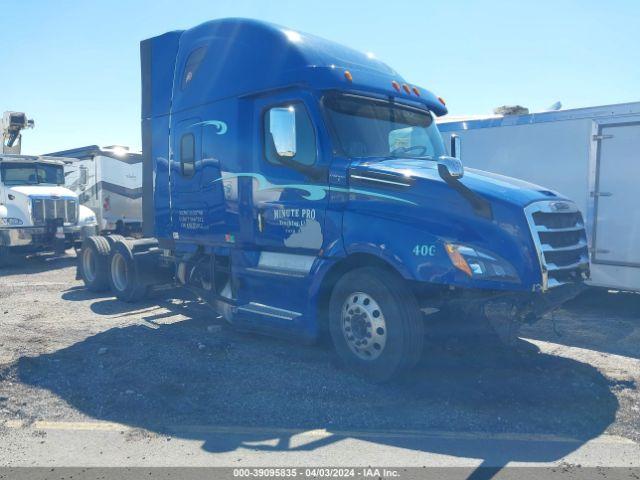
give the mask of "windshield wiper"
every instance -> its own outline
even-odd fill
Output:
[[[421,159],[430,161],[434,161],[436,160],[433,156],[429,155],[413,155],[409,153],[409,154],[405,152],[399,152],[396,154],[393,153],[389,156],[384,158],[400,158]]]

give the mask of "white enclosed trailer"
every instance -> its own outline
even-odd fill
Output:
[[[128,148],[119,146],[103,147],[94,145],[54,153],[57,155],[76,160],[65,166],[65,185],[78,194],[81,203],[95,212],[101,232],[116,232],[121,234],[134,235],[141,232],[142,220],[142,155],[138,152],[131,152]]]
[[[640,292],[640,102],[520,115],[444,118],[438,124],[445,140],[456,134],[457,153],[467,166],[518,178],[549,187],[573,199],[585,216],[592,262],[591,285]]]

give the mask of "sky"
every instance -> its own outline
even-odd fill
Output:
[[[259,0],[114,0],[104,1],[54,0],[0,0],[0,110],[24,111],[35,120],[35,128],[23,135],[23,153],[36,154],[89,145],[125,145],[140,149],[140,92],[139,41],[171,30],[186,29],[214,18],[247,17],[265,20],[336,41],[365,52],[371,52],[398,71],[407,80],[445,98],[451,115],[491,113],[496,106],[516,103],[541,112],[558,100],[567,108],[640,101],[640,2],[636,0],[555,0],[517,1],[410,0],[362,1],[334,0],[297,1]]]

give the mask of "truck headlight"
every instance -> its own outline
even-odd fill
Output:
[[[0,226],[18,226],[23,225],[23,223],[22,219],[13,217],[1,217],[0,220]]]
[[[454,266],[465,273],[470,277],[489,280],[519,282],[519,278],[514,268],[510,263],[491,252],[460,244],[452,244],[446,243],[445,248]]]

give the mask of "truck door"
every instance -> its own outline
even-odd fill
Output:
[[[640,227],[640,211],[637,207],[638,203],[638,180],[640,176],[640,120],[632,123],[601,124],[593,140],[597,145],[597,179],[595,193],[595,212],[594,262],[625,266],[640,266]]]
[[[201,167],[201,126],[199,118],[189,118],[176,124],[175,132],[172,139],[172,150],[170,170],[171,220],[175,239],[195,238],[204,234],[207,229],[205,220],[204,201],[200,193]]]
[[[307,300],[312,266],[320,254],[325,240],[325,214],[328,202],[327,164],[321,153],[320,114],[314,98],[301,91],[294,94],[283,94],[256,101],[254,113],[254,138],[258,147],[254,151],[254,171],[250,172],[252,187],[253,254],[245,258],[247,277],[246,288],[242,296],[246,299],[245,314],[257,316],[258,322],[279,324],[286,328],[304,328],[304,313]]]

